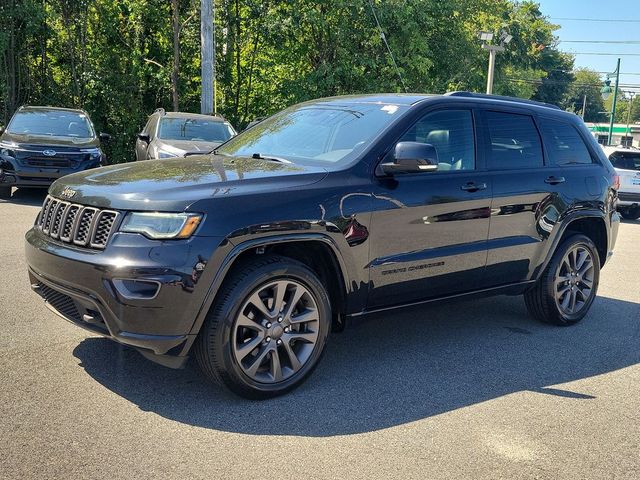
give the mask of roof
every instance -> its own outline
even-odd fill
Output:
[[[212,121],[227,122],[223,117],[219,116],[210,115],[185,112],[165,112],[163,116],[166,118],[178,118],[199,119]]]
[[[456,91],[443,94],[423,94],[409,93],[405,94],[397,93],[386,93],[340,96],[316,99],[305,103],[309,105],[317,104],[330,105],[339,105],[347,103],[359,103],[390,104],[404,106],[408,107],[428,100],[449,98],[457,100],[468,99],[470,100],[491,103],[498,102],[504,104],[515,104],[529,107],[542,108],[558,113],[563,112],[557,105],[513,97],[493,95],[463,91]]]
[[[80,109],[76,109],[63,107],[41,106],[23,106],[18,110],[23,111],[63,111],[77,113],[81,113],[86,115],[86,111]]]

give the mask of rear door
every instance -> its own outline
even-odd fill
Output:
[[[519,282],[527,279],[542,253],[542,242],[549,234],[563,207],[558,204],[558,192],[563,186],[562,175],[545,164],[541,136],[532,113],[529,109],[509,108],[484,109],[482,115],[486,144],[487,167],[491,173],[493,188],[486,274],[486,286],[494,286]]]
[[[494,194],[488,245],[487,274],[488,286],[515,283],[531,279],[543,264],[547,251],[546,241],[554,231],[559,220],[570,210],[590,200],[598,201],[602,186],[598,179],[599,165],[593,162],[593,158],[580,133],[571,121],[550,116],[537,115],[524,109],[485,110],[483,117],[487,141],[487,163],[492,175]]]

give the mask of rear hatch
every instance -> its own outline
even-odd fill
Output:
[[[640,194],[640,151],[634,151],[627,150],[623,151],[615,151],[609,155],[609,159],[620,177],[620,192],[635,193]]]

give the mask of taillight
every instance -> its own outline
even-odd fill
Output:
[[[612,188],[617,191],[619,190],[620,186],[620,176],[616,174],[617,175],[613,175],[612,180]]]

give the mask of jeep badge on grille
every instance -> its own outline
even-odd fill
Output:
[[[60,196],[66,198],[73,198],[76,194],[77,192],[74,190],[68,187],[65,187],[61,193]]]

